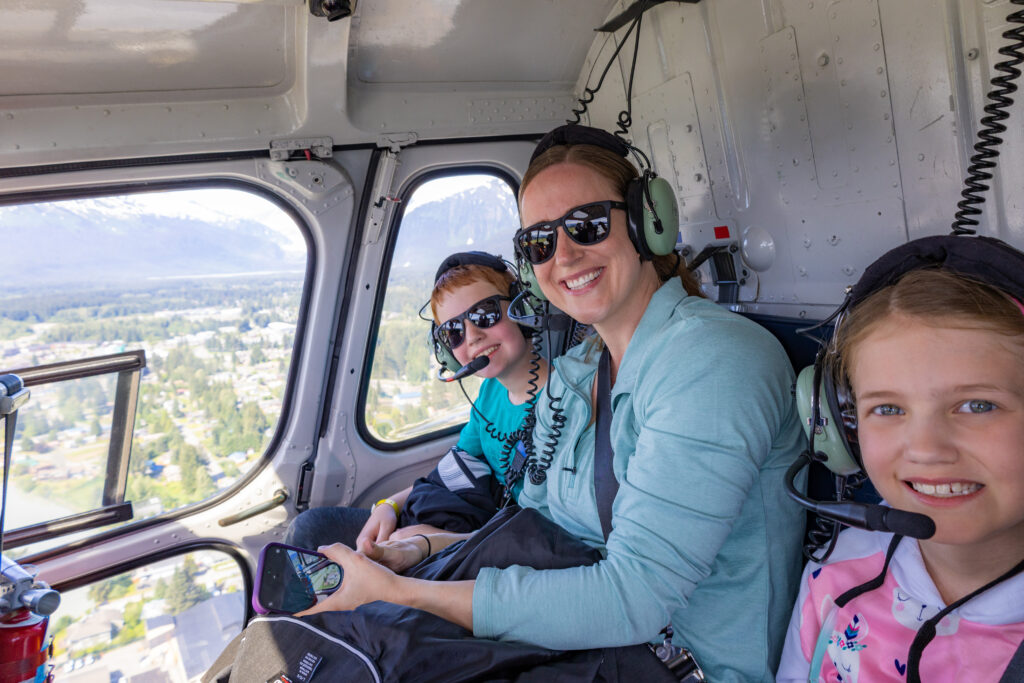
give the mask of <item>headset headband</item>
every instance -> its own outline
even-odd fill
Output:
[[[942,235],[917,239],[895,248],[884,254],[866,269],[863,275],[851,290],[846,303],[846,307],[853,307],[876,291],[897,282],[904,275],[917,269],[938,268],[987,284],[1008,294],[1018,300],[1024,300],[1024,254],[1001,240],[983,236]]]
[[[511,275],[506,264],[500,257],[481,251],[471,251],[452,254],[441,263],[435,275],[434,281],[435,285],[445,273],[454,268],[474,265],[490,268],[500,273]]]
[[[530,159],[530,165],[539,156],[552,147],[558,146],[591,145],[611,151],[625,158],[629,156],[631,146],[613,134],[601,129],[577,124],[566,124],[549,131],[538,143]]]

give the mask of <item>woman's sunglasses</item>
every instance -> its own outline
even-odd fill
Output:
[[[610,233],[610,214],[612,209],[626,209],[627,205],[622,201],[607,200],[585,204],[571,209],[560,219],[538,223],[521,229],[515,233],[514,240],[515,248],[522,258],[535,266],[547,261],[555,254],[558,225],[563,226],[567,234],[575,243],[585,246],[594,245],[604,240]]]
[[[508,297],[500,295],[493,295],[475,303],[464,312],[442,323],[436,327],[434,333],[435,339],[450,349],[454,349],[462,344],[465,339],[465,325],[464,321],[468,319],[475,326],[480,329],[488,329],[497,324],[502,318],[501,301],[510,301]]]

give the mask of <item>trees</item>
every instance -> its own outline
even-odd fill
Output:
[[[202,585],[197,583],[195,579],[199,572],[197,565],[190,555],[186,557],[182,565],[175,570],[167,587],[166,596],[168,610],[170,614],[177,615],[193,606],[210,598],[210,592]]]

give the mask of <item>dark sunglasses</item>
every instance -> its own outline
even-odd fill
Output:
[[[507,296],[493,295],[475,303],[464,312],[438,325],[434,330],[435,339],[450,349],[454,349],[462,344],[465,339],[465,326],[464,321],[468,319],[475,326],[480,329],[488,329],[497,324],[502,318],[501,301],[511,301]]]
[[[534,265],[544,263],[554,255],[556,247],[558,225],[563,226],[567,234],[575,243],[585,246],[593,245],[602,242],[610,233],[610,215],[612,209],[626,209],[627,205],[622,201],[606,200],[585,204],[571,209],[562,217],[552,221],[540,222],[521,229],[515,233],[514,240],[515,248],[522,258]]]

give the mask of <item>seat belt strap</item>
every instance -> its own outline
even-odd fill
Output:
[[[1014,683],[1024,681],[1024,641],[1022,641],[1008,665],[1002,676],[999,680],[999,683]]]
[[[613,466],[614,453],[610,442],[610,425],[612,416],[611,399],[610,354],[606,346],[601,355],[598,367],[598,379],[596,403],[596,419],[594,481],[596,502],[603,535],[606,542],[612,530],[612,507],[619,485],[614,475]]]

